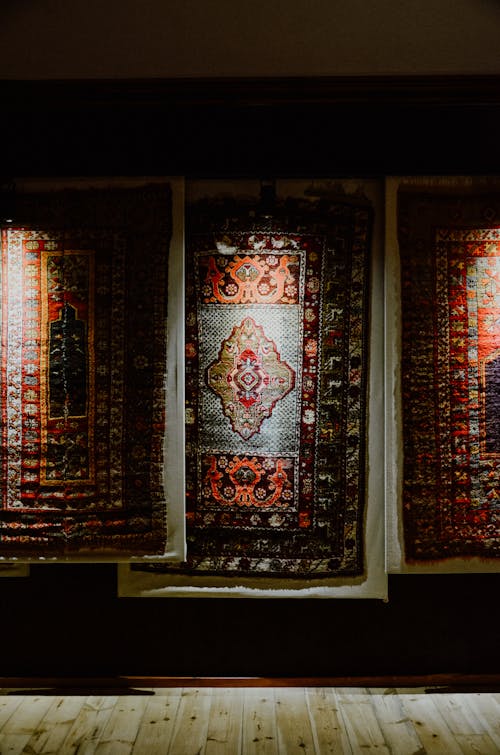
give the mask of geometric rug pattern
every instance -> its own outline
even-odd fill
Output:
[[[195,205],[188,212],[186,238],[186,471],[187,560],[180,570],[196,574],[305,577],[310,578],[362,574],[366,475],[366,428],[371,207],[361,201],[359,206],[332,202],[278,204],[263,218],[250,206],[231,207],[212,201]]]
[[[163,553],[165,537],[165,497],[163,487],[163,443],[165,430],[166,310],[166,267],[169,237],[169,189],[163,186],[136,190],[60,192],[20,197],[17,226],[5,228],[2,234],[2,281],[1,400],[2,434],[0,446],[1,476],[0,555],[55,556]]]
[[[500,196],[492,194],[447,195],[407,192],[399,195],[399,239],[401,263],[402,319],[402,396],[404,464],[403,479],[403,517],[406,554],[409,562],[430,561],[453,557],[496,558],[500,553]]]

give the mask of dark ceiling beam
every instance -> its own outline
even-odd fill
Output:
[[[417,173],[500,173],[500,76],[368,76],[363,77],[252,79],[195,79],[0,81],[1,115],[0,124],[1,174],[6,175],[121,175],[252,176],[363,176]]]
[[[15,104],[23,110],[34,104],[44,107],[56,107],[62,103],[66,107],[95,106],[99,107],[124,105],[128,107],[232,106],[335,105],[450,105],[471,106],[500,104],[500,75],[461,75],[405,76],[363,76],[252,78],[98,79],[66,80],[0,80],[0,90],[4,106]]]

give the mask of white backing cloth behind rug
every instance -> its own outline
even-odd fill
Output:
[[[28,577],[30,573],[30,568],[29,564],[23,563],[19,563],[0,563],[0,577]]]
[[[384,566],[384,450],[383,433],[384,419],[383,334],[383,185],[380,181],[359,179],[336,182],[293,180],[279,180],[276,185],[277,197],[292,196],[318,198],[322,193],[329,198],[352,200],[362,195],[371,202],[374,212],[370,293],[369,334],[369,354],[366,498],[364,517],[364,551],[365,567],[363,575],[355,577],[346,576],[315,579],[273,577],[220,576],[174,573],[167,571],[144,571],[139,563],[119,565],[119,597],[203,597],[370,598],[387,599],[387,578]],[[191,202],[205,197],[240,196],[259,198],[260,181],[194,181],[187,184],[187,200]],[[150,558],[152,567],[157,559]]]
[[[386,434],[386,566],[388,573],[436,573],[495,572],[500,570],[499,559],[475,557],[449,557],[432,560],[409,560],[406,555],[403,531],[403,414],[401,374],[402,346],[402,303],[400,254],[398,238],[398,191],[405,188],[414,192],[442,198],[450,195],[467,197],[476,194],[499,193],[500,181],[497,177],[450,177],[444,176],[410,177],[390,177],[386,178],[385,309],[385,322],[386,344],[385,352]],[[452,224],[449,216],[443,215],[442,222],[444,227]],[[467,207],[467,198],[462,205]],[[457,219],[461,215],[457,210]],[[489,222],[485,219],[485,228]]]
[[[132,190],[141,200],[151,186],[166,186],[165,195],[171,194],[172,200],[158,206],[148,203],[149,213],[155,221],[162,220],[170,229],[170,249],[165,243],[165,257],[159,260],[159,265],[164,264],[157,279],[163,280],[163,275],[168,265],[168,320],[171,330],[166,334],[161,334],[162,343],[167,343],[167,364],[166,377],[161,379],[158,390],[164,390],[161,405],[164,397],[167,431],[158,430],[158,456],[163,459],[158,476],[162,483],[154,516],[161,523],[168,519],[166,543],[164,536],[165,527],[161,525],[162,534],[158,549],[144,552],[154,552],[158,559],[180,561],[185,557],[184,480],[184,341],[183,337],[184,303],[182,290],[183,270],[184,179],[175,177],[98,177],[45,178],[18,178],[15,182],[15,198],[19,205],[16,209],[22,213],[24,200],[32,195],[43,197],[42,209],[36,221],[36,228],[42,228],[46,217],[49,228],[55,222],[70,223],[65,214],[61,222],[58,202],[63,195],[74,210],[77,218],[83,217],[82,223],[92,224],[95,215],[78,211],[87,193],[95,192],[98,221],[110,226],[113,221],[104,199],[106,191],[118,193],[122,190]],[[120,553],[96,547],[91,551],[69,556],[40,552],[23,560],[66,561],[130,561],[129,552]],[[163,291],[162,305],[156,305],[155,318],[160,333],[166,322]],[[16,560],[17,554],[2,554],[7,561],[10,557],[16,570],[20,568]],[[142,531],[135,518],[133,535],[139,539]],[[164,249],[157,236],[152,246],[158,251]],[[132,557],[140,560],[143,556],[138,548]],[[146,295],[154,301],[151,288],[146,288]],[[31,218],[29,204],[25,222],[29,224]],[[119,439],[119,431],[113,423],[109,424]],[[154,422],[144,411],[144,421]],[[135,383],[135,399],[138,406],[137,387]],[[107,367],[105,363],[100,371],[104,374]],[[135,216],[130,223],[138,224]],[[134,333],[134,323],[130,331]],[[135,332],[140,332],[136,324]]]

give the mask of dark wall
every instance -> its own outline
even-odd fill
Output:
[[[500,116],[500,76],[369,77],[188,80],[12,81],[0,80],[2,101],[0,175],[35,176],[127,175],[246,176],[377,176],[412,173],[499,173],[498,127]]]
[[[2,182],[20,176],[151,175],[290,177],[378,176],[421,173],[500,174],[500,80],[493,78],[372,79],[154,82],[0,82],[2,113],[0,128]],[[424,575],[390,576],[388,604],[373,600],[117,599],[116,566],[95,564],[33,565],[29,579],[0,579],[0,599],[2,652],[1,675],[153,675],[290,676],[455,673],[500,673],[499,601],[500,574]]]
[[[321,676],[462,673],[500,673],[498,590],[500,586],[500,575],[402,575],[389,577],[389,603],[371,600],[166,599],[116,598],[116,568],[112,565],[40,565],[32,567],[30,578],[0,580],[1,635],[3,648],[0,676],[113,676],[117,675],[246,676]]]
[[[329,75],[375,73],[500,73],[500,53],[498,45],[500,6],[496,0],[440,0],[436,2],[416,2],[412,0],[385,0],[375,3],[358,0],[343,2],[328,0],[257,0],[236,3],[232,0],[150,0],[146,3],[128,0],[72,0],[71,7],[59,0],[2,0],[2,22],[0,26],[0,70],[5,78],[67,78],[141,77]]]

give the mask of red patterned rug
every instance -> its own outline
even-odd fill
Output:
[[[362,574],[364,569],[363,542],[365,495],[365,459],[369,258],[371,208],[366,205],[297,203],[276,206],[272,217],[258,218],[253,210],[209,202],[192,207],[187,220],[186,340],[187,560],[183,570],[194,573],[323,577]]]
[[[422,561],[456,557],[499,557],[500,550],[500,197],[496,195],[442,196],[407,191],[399,194],[399,236],[402,272],[402,376],[404,461],[403,512],[405,547],[408,560]]]
[[[2,413],[0,555],[61,556],[122,553],[162,553],[165,539],[162,447],[165,425],[164,415],[166,270],[169,236],[169,191],[165,187],[136,190],[70,192],[21,197],[17,210],[23,224],[2,230],[2,286],[1,409]]]

